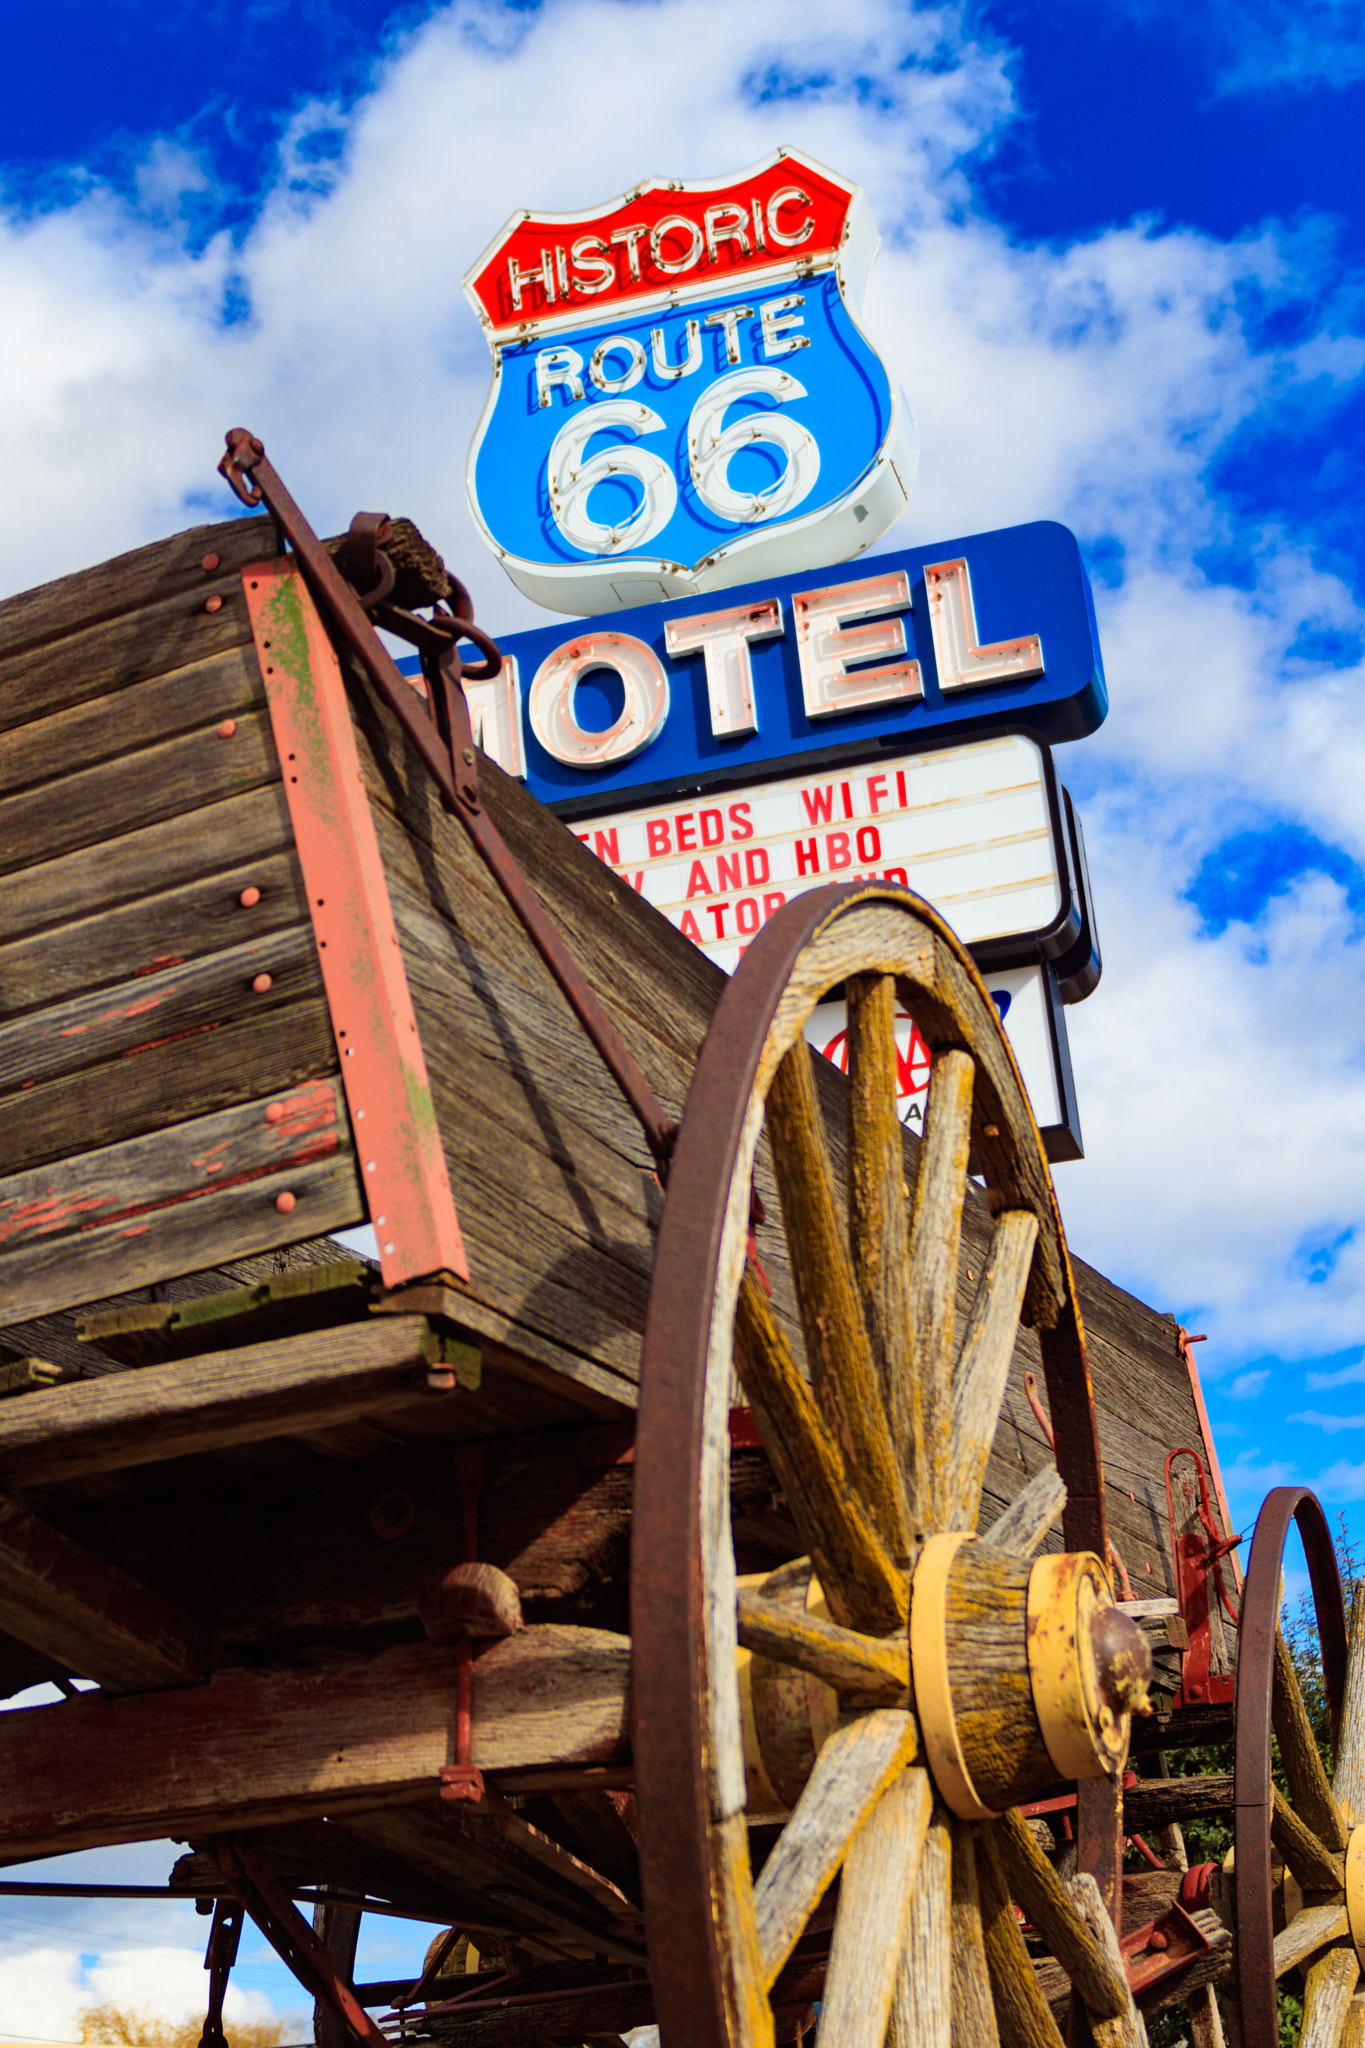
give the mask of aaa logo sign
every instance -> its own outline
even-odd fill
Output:
[[[857,319],[878,240],[859,189],[793,152],[784,152],[721,186],[646,185],[590,215],[517,216],[465,280],[494,352],[494,385],[469,459],[468,490],[482,530],[519,586],[542,604],[581,614],[706,592],[755,576],[826,565],[870,547],[902,509],[914,475],[914,435],[908,410]]]

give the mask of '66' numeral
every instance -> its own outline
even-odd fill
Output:
[[[807,395],[805,387],[785,370],[753,366],[722,374],[701,393],[689,417],[686,439],[691,480],[700,500],[712,513],[732,524],[752,524],[788,513],[808,496],[820,475],[820,449],[809,429],[777,410],[748,414],[726,426],[725,412],[744,399],[767,398],[776,408]],[[594,555],[614,554],[644,546],[665,528],[677,505],[677,481],[666,463],[654,452],[630,442],[616,443],[585,458],[587,445],[601,430],[626,429],[638,439],[664,430],[665,422],[651,407],[632,399],[603,402],[567,421],[554,438],[546,467],[551,513],[560,532],[577,549]],[[778,450],[784,467],[770,486],[738,491],[729,483],[729,465],[740,451],[762,445]],[[592,518],[587,505],[593,489],[613,479],[638,485],[640,496],[628,514],[612,523]]]

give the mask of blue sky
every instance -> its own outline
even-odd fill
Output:
[[[1097,996],[1070,1016],[1088,1158],[1057,1175],[1071,1239],[1081,1254],[1211,1339],[1198,1354],[1239,1522],[1277,1479],[1306,1479],[1365,1532],[1365,873],[1365,550],[1360,513],[1365,466],[1365,37],[1358,5],[1280,0],[1075,0],[963,7],[824,0],[550,0],[538,7],[227,0],[51,0],[10,25],[11,90],[0,135],[0,420],[7,471],[2,585],[16,590],[231,507],[212,472],[227,425],[257,430],[320,527],[373,503],[416,518],[460,569],[494,632],[535,619],[482,549],[463,504],[463,460],[487,387],[487,356],[458,279],[515,207],[586,208],[649,176],[720,177],[788,142],[862,181],[884,237],[867,316],[920,422],[920,482],[889,547],[1046,516],[1076,529],[1094,576],[1111,691],[1109,723],[1059,762],[1084,814],[1107,972]],[[33,2034],[62,2031],[81,1984],[141,1982],[172,2008],[199,1996],[196,1924],[175,1913],[0,1906],[0,2008]],[[296,2010],[282,1972],[248,1957],[246,1990]],[[51,1922],[48,1961],[32,1960],[40,1919]]]

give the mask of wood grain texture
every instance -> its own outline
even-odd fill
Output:
[[[421,1397],[429,1325],[420,1317],[385,1317],[355,1326],[218,1353],[40,1392],[0,1408],[0,1483],[12,1487],[52,1484],[86,1474],[163,1461],[229,1445],[256,1442],[302,1427],[317,1427]]]
[[[231,738],[220,738],[216,716],[197,728],[87,768],[77,766],[43,784],[0,799],[0,871],[10,871],[45,862],[277,781],[279,771],[267,712],[252,709],[237,717]]]
[[[307,923],[307,902],[295,856],[289,851],[230,862],[223,871],[163,890],[150,877],[142,899],[0,946],[0,1016],[43,1024],[42,1010],[70,998],[129,983],[166,968],[253,943],[284,928]],[[237,1007],[244,1007],[252,976],[249,972],[237,992]],[[241,904],[242,891],[254,887],[261,899],[249,908]]]
[[[841,1866],[853,1837],[892,1783],[915,1756],[917,1737],[912,1715],[898,1710],[877,1710],[836,1731],[823,1745],[811,1775],[755,1886],[755,1912],[765,1988],[770,1988],[792,1951],[811,1914]]]
[[[1122,1986],[1122,2001],[1119,2012],[1093,2016],[1091,2024],[1097,2048],[1147,2048],[1147,2030],[1129,1991],[1119,1939],[1095,1878],[1086,1872],[1068,1881],[1067,1889],[1079,1918],[1089,1932],[1094,1960],[1116,1987]]]
[[[895,1037],[897,998],[893,976],[852,976],[846,987],[849,1094],[848,1187],[849,1236],[862,1313],[882,1391],[883,1404],[896,1434],[896,1452],[907,1490],[907,1510],[914,1518],[914,1487],[924,1460],[923,1418],[909,1352],[910,1315],[907,1288],[909,1257],[909,1206],[905,1175],[905,1154],[897,1108],[898,1054]]]
[[[942,1448],[945,1468],[939,1491],[945,1527],[970,1529],[975,1525],[984,1477],[1008,1379],[1037,1231],[1037,1220],[1031,1211],[1012,1211],[998,1218],[952,1380],[947,1438]]]
[[[1341,1855],[1334,1855],[1289,1806],[1278,1786],[1273,1786],[1274,1803],[1271,1832],[1273,1843],[1304,1891],[1341,1890],[1344,1886],[1344,1864]]]
[[[1347,1935],[1349,1930],[1344,1903],[1328,1902],[1299,1912],[1274,1939],[1274,1966],[1277,1979],[1293,1968],[1302,1964],[1319,1951]]]
[[[761,1287],[749,1269],[741,1285],[735,1328],[736,1362],[763,1441],[832,1612],[839,1620],[870,1634],[883,1635],[902,1625],[909,1609],[905,1579],[882,1545],[859,1494],[849,1484],[841,1450],[825,1423],[806,1381],[798,1372]]]
[[[47,715],[0,734],[0,797],[45,786],[75,765],[86,768],[130,754],[213,720],[239,717],[264,702],[262,680],[251,647],[227,648],[173,671],[138,683],[126,683],[113,693]]]
[[[0,1841],[6,1861],[155,1835],[164,1827],[179,1836],[345,1811],[436,1793],[440,1771],[454,1753],[455,1649],[402,1646],[362,1662],[285,1672],[219,1671],[206,1686],[118,1701],[90,1694],[54,1707],[15,1710],[0,1717]],[[605,1762],[620,1756],[625,1744],[629,1640],[595,1631],[555,1627],[528,1631],[476,1658],[474,1670],[474,1758],[484,1771],[561,1762]]]
[[[952,2048],[998,2048],[999,2036],[985,1951],[972,1825],[955,1819],[952,1825],[951,1914],[952,1960]]]
[[[949,1819],[940,1808],[928,1829],[909,1900],[887,2036],[888,2048],[952,2048],[954,2021],[953,1980],[953,1949],[955,1922],[952,1907],[952,1840]]]
[[[1340,1739],[1331,1787],[1334,1799],[1348,1828],[1365,1816],[1365,1583],[1357,1582],[1353,1590],[1350,1617],[1347,1673],[1342,1704]]]
[[[991,1823],[993,1839],[1012,1898],[1022,1907],[1084,2001],[1093,2018],[1109,2019],[1127,2011],[1132,2000],[1123,1966],[1116,1967],[1095,1940],[1086,1919],[1064,1880],[1060,1878],[1016,1810]]]
[[[767,1097],[767,1124],[805,1337],[806,1357],[815,1397],[842,1450],[850,1484],[859,1493],[885,1547],[895,1558],[907,1554],[909,1540],[903,1476],[883,1405],[881,1381],[866,1330],[847,1241],[835,1206],[833,1177],[812,1070],[814,1056],[803,1038],[781,1061]]]
[[[1001,2048],[1064,2048],[1062,2035],[1037,1982],[1034,1969],[1017,1922],[990,1829],[977,1836],[976,1857],[984,1949]]]
[[[209,1673],[209,1631],[195,1616],[172,1605],[88,1549],[74,1543],[13,1500],[0,1496],[0,1627],[54,1660],[68,1673],[92,1679],[108,1692],[131,1693],[202,1683]]]
[[[807,1671],[842,1692],[906,1691],[909,1681],[909,1647],[905,1637],[877,1638],[848,1630],[793,1605],[780,1605],[758,1593],[741,1590],[737,1603],[739,1640],[742,1646],[766,1658]]]
[[[221,872],[246,859],[254,860],[287,850],[293,842],[283,785],[275,782],[45,863],[8,873],[0,885],[0,944],[142,899],[150,883],[161,888]]]
[[[883,2048],[900,1965],[907,1914],[932,1813],[933,1792],[927,1772],[915,1767],[903,1773],[885,1794],[854,1839],[844,1863],[839,1902],[819,2023],[826,2036],[826,2048]]]
[[[0,1179],[0,1286],[9,1319],[21,1322],[57,1308],[212,1263],[213,1258],[325,1233],[366,1216],[337,1083],[318,1079],[279,1101],[257,1099],[175,1127],[84,1153],[77,1178],[63,1161]],[[288,1217],[275,1210],[277,1196],[292,1195]]]
[[[1037,1471],[997,1520],[983,1532],[981,1541],[1002,1551],[1027,1556],[1032,1554],[1061,1516],[1067,1497],[1066,1483],[1053,1465],[1044,1465]]]
[[[971,1119],[975,1066],[970,1054],[950,1049],[934,1058],[926,1106],[924,1137],[912,1210],[907,1290],[911,1332],[911,1376],[919,1388],[924,1417],[925,1471],[916,1492],[929,1529],[946,1529],[948,1489],[951,1483],[951,1376],[956,1333],[956,1302],[961,1240],[961,1219],[971,1141]]]
[[[1304,2012],[1299,2048],[1337,2048],[1342,2038],[1349,2008],[1361,1971],[1354,1948],[1347,1944],[1330,1950],[1311,1965],[1306,1974],[1304,1998]]]
[[[1291,1659],[1282,1632],[1277,1627],[1272,1696],[1272,1722],[1295,1812],[1329,1850],[1340,1855],[1346,1848],[1346,1832],[1324,1768]]]
[[[238,586],[241,566],[277,553],[273,525],[266,516],[257,516],[196,527],[120,555],[101,564],[38,586],[0,603],[0,659],[11,660],[26,650],[46,647],[108,621],[123,625],[128,615],[160,607],[165,618],[194,617],[197,632],[207,632],[211,615],[202,614],[203,596]],[[134,632],[130,648],[116,642],[107,657],[110,674],[117,677],[130,662],[136,674],[143,636]],[[78,649],[62,648],[59,658],[62,670],[87,665],[101,674],[99,660],[88,645]],[[220,556],[215,572],[204,572],[201,558],[211,550]],[[151,657],[160,665],[173,666],[155,650]]]

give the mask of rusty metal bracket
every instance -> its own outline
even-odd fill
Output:
[[[208,2006],[198,2048],[231,2048],[223,2031],[223,2007],[231,1970],[236,1961],[244,1915],[243,1907],[237,1899],[225,1900],[220,1898],[215,1902],[204,1967],[210,1974]]]
[[[242,503],[252,509],[264,503],[294,550],[310,589],[423,760],[447,809],[458,819],[637,1118],[662,1177],[670,1160],[677,1131],[631,1052],[478,799],[477,775],[474,754],[466,706],[457,679],[445,694],[463,705],[463,725],[452,748],[440,729],[441,712],[432,718],[377,636],[370,617],[267,458],[263,443],[243,428],[230,429],[219,470]],[[398,617],[441,643],[430,654],[454,657],[443,673],[447,680],[458,664],[457,640],[472,637],[493,665],[478,673],[494,674],[501,658],[494,644],[474,629],[472,619],[448,618],[435,626],[381,603],[375,617],[396,631]]]
[[[210,1838],[209,1850],[238,1904],[252,1919],[306,1991],[334,2014],[359,2048],[390,2048],[383,2033],[362,2007],[325,1946],[300,1913],[287,1892],[238,1836],[225,1835]]]

